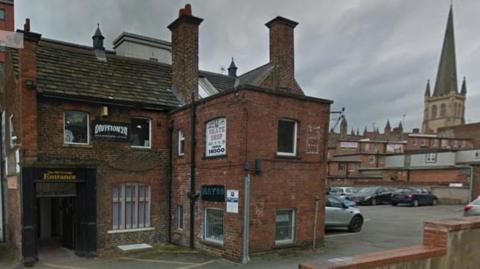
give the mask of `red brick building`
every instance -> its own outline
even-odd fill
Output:
[[[198,70],[198,30],[202,19],[192,16],[189,4],[168,27],[172,32],[172,64],[122,56],[104,49],[102,34],[98,28],[93,37],[93,48],[46,39],[31,31],[28,22],[23,29],[25,49],[8,49],[6,64],[6,86],[1,99],[4,122],[4,140],[8,205],[7,239],[26,263],[35,262],[43,242],[60,237],[61,245],[74,249],[78,255],[89,256],[124,244],[171,242],[235,260],[247,261],[249,254],[286,247],[311,245],[313,240],[322,241],[324,232],[324,187],[326,175],[326,144],[331,101],[305,96],[294,77],[294,29],[297,23],[279,16],[266,24],[270,32],[270,62],[238,77],[232,65],[228,76]],[[208,96],[199,95],[199,87],[207,87]]]

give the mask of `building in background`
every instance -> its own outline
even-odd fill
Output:
[[[451,5],[450,8],[442,49],[435,85],[433,93],[431,93],[430,86],[430,82],[427,82],[424,98],[424,113],[422,129],[422,133],[436,133],[439,128],[465,124],[465,104],[467,91],[466,80],[464,77],[460,91],[458,88],[456,60],[453,12],[453,8]]]

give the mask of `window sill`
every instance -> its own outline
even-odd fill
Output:
[[[130,148],[136,150],[140,150],[147,151],[153,149],[150,147],[134,146],[130,146]]]
[[[177,229],[172,232],[179,234],[183,234],[184,232],[184,230],[182,229]]]
[[[227,155],[222,155],[218,156],[208,156],[210,157],[204,156],[203,155],[202,160],[206,160],[221,159],[227,159]]]
[[[274,248],[285,248],[296,247],[298,246],[296,242],[294,241],[275,241],[275,245]]]
[[[90,144],[71,144],[65,143],[64,142],[63,147],[72,148],[92,148],[94,147]]]
[[[224,244],[220,242],[207,240],[205,239],[201,239],[200,242],[205,245],[216,248],[220,249],[224,249]]]
[[[129,229],[115,230],[111,230],[107,231],[107,234],[116,234],[125,233],[138,232],[151,231],[155,230],[155,227],[147,227],[145,228],[139,228]]]
[[[278,159],[288,159],[301,160],[301,157],[297,155],[285,155],[277,153],[276,153],[275,157]]]

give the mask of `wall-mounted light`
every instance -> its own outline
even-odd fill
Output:
[[[108,110],[108,106],[102,106],[101,108],[100,115],[103,117],[107,117],[109,112]]]
[[[29,89],[33,89],[35,88],[35,84],[33,80],[26,80],[26,87]]]

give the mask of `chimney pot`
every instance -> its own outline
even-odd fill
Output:
[[[24,31],[26,32],[30,32],[30,19],[28,18],[27,17],[24,25]]]

